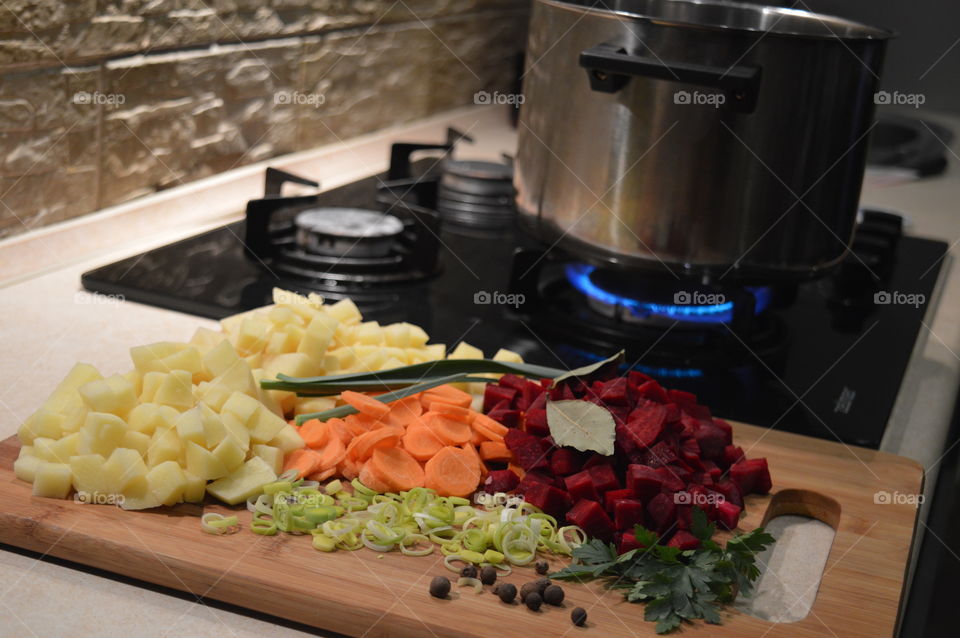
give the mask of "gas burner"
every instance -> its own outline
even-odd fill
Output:
[[[513,169],[509,164],[488,161],[472,160],[458,160],[447,158],[441,164],[441,175],[437,189],[437,209],[445,219],[453,223],[480,228],[497,228],[511,222],[515,218],[514,191],[512,183]]]
[[[369,210],[350,208],[315,208],[298,213],[293,221],[296,227],[296,244],[308,253],[337,257],[383,257],[389,255],[394,241],[404,230],[403,224],[396,216]]]
[[[692,284],[682,281],[640,277],[633,273],[599,269],[591,265],[580,263],[570,263],[565,266],[566,276],[571,285],[585,296],[588,304],[594,311],[606,317],[619,320],[627,324],[670,325],[678,322],[704,324],[731,323],[734,318],[734,301],[719,288]],[[753,296],[754,315],[761,312],[769,305],[770,289],[766,287],[747,287],[746,291]]]

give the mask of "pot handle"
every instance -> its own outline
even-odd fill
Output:
[[[719,89],[725,96],[724,104],[736,111],[748,113],[754,111],[761,74],[760,67],[735,65],[730,68],[681,62],[667,62],[655,57],[647,57],[628,54],[623,47],[610,43],[602,43],[581,52],[578,64],[586,69],[592,90],[613,94],[624,87],[631,76],[642,76],[688,84],[694,84]]]

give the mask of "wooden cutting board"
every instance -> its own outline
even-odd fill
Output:
[[[454,575],[443,567],[440,554],[416,558],[392,553],[381,556],[368,550],[327,554],[313,550],[307,537],[282,534],[268,538],[246,531],[227,536],[210,536],[199,530],[200,505],[185,505],[145,512],[127,512],[111,506],[82,505],[70,501],[31,497],[31,486],[16,479],[11,469],[20,445],[13,437],[0,443],[0,542],[39,552],[314,626],[354,636],[576,636],[653,636],[653,624],[643,621],[643,606],[625,602],[621,593],[605,591],[597,585],[563,584],[567,594],[563,609],[547,608],[537,614],[519,606],[506,606],[488,591],[478,595],[466,587],[446,601],[429,597],[428,584],[435,575]],[[728,608],[719,627],[699,624],[684,629],[684,635],[755,637],[890,636],[894,631],[918,510],[910,504],[874,502],[876,492],[920,494],[924,472],[916,462],[893,455],[735,423],[734,438],[753,457],[768,457],[775,494],[749,497],[741,529],[754,529],[770,513],[809,513],[833,525],[837,531],[813,609],[802,622],[775,625]],[[589,621],[585,628],[572,627],[568,615],[575,605],[588,609]],[[517,568],[506,580],[519,585],[535,577],[531,568]],[[240,519],[246,524],[250,518],[244,509]],[[556,558],[551,566],[558,569],[564,562]],[[207,510],[222,511],[226,508],[210,505]]]

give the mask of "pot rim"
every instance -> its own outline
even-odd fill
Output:
[[[886,40],[898,36],[895,31],[831,15],[783,7],[776,7],[738,2],[721,2],[714,0],[646,0],[647,4],[660,3],[664,8],[685,6],[689,8],[699,6],[724,9],[762,17],[773,15],[779,16],[771,27],[755,26],[741,26],[662,15],[649,11],[645,13],[624,8],[608,8],[599,3],[585,7],[586,0],[537,0],[538,3],[580,13],[621,20],[625,18],[632,21],[640,20],[666,26],[692,28],[731,33],[745,32],[774,36],[827,40],[832,39],[840,41]],[[805,31],[787,26],[776,28],[786,18],[791,18],[790,24],[805,24],[817,25],[818,32]]]

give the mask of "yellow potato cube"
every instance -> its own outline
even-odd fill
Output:
[[[207,486],[207,492],[224,502],[228,504],[237,504],[260,492],[264,484],[274,481],[277,475],[269,465],[260,457],[254,456],[226,477],[217,480]]]
[[[103,378],[100,374],[91,364],[79,363],[74,365],[47,400],[44,406],[55,412],[63,413],[68,408],[73,408],[83,403],[77,391],[81,386]]]
[[[336,407],[336,402],[333,398],[327,397],[301,397],[296,399],[294,410],[295,415],[315,413],[325,411]]]
[[[236,391],[241,392],[255,398],[259,396],[259,387],[253,377],[250,366],[243,360],[237,360],[239,361],[222,374],[214,378],[210,383],[215,385],[219,384],[232,391]]]
[[[226,472],[231,472],[237,467],[242,464],[247,455],[247,449],[240,445],[239,441],[232,437],[226,437],[220,443],[211,453],[212,457],[218,461],[225,468]]]
[[[145,433],[132,430],[128,430],[125,434],[121,447],[138,451],[142,457],[146,457],[151,441],[151,436]]]
[[[148,448],[147,457],[147,463],[149,467],[154,467],[168,461],[175,461],[179,462],[182,448],[179,438],[175,429],[170,429],[166,430],[159,430],[155,432]]]
[[[192,378],[190,371],[180,370],[174,370],[166,375],[158,388],[154,397],[154,402],[169,406],[181,411],[188,409],[194,405]]]
[[[138,396],[140,403],[153,403],[156,393],[166,376],[166,374],[161,372],[153,371],[143,375],[141,386],[141,390]]]
[[[78,454],[80,435],[79,433],[73,433],[58,440],[41,438],[35,439],[34,444],[35,455],[49,462],[68,463],[71,457]]]
[[[69,463],[72,479],[72,484],[78,494],[78,498],[85,502],[92,502],[99,495],[105,495],[113,493],[110,478],[104,470],[105,458],[99,454],[83,454],[72,457]]]
[[[151,371],[170,372],[168,368],[158,365],[158,361],[185,348],[185,344],[170,342],[157,342],[153,343],[134,347],[129,350],[135,369],[143,375]]]
[[[203,367],[211,377],[216,377],[221,375],[230,370],[241,359],[232,344],[227,340],[223,340],[212,348],[203,356],[202,361]]]
[[[278,475],[282,473],[283,469],[284,455],[283,451],[278,448],[260,444],[256,444],[252,446],[252,454],[264,460],[269,467]]]
[[[419,326],[413,324],[409,324],[409,343],[410,347],[425,347],[429,338],[427,333]]]
[[[264,350],[265,354],[275,354],[295,352],[300,341],[294,338],[291,333],[285,330],[272,333]]]
[[[36,468],[33,484],[33,495],[43,497],[65,499],[71,488],[71,475],[70,468],[62,463],[55,463],[45,462]]]
[[[483,359],[484,357],[482,350],[471,345],[464,341],[461,341],[447,357],[449,359]]]
[[[384,342],[384,337],[379,323],[375,321],[370,321],[361,323],[357,332],[357,342],[367,345],[382,345]]]
[[[205,443],[204,447],[211,449],[221,442],[226,435],[226,429],[217,413],[211,408],[204,403],[199,403],[196,409],[199,409],[201,422],[203,427]]]
[[[121,375],[114,375],[105,379],[90,382],[81,386],[78,390],[84,401],[91,411],[114,414],[122,418],[126,416],[136,405],[138,401],[133,385]]]
[[[351,299],[347,298],[325,307],[327,314],[343,323],[352,325],[359,324],[362,319],[361,313],[355,304]]]
[[[175,427],[182,444],[189,442],[193,442],[202,447],[206,446],[206,435],[200,409],[195,407],[179,415]]]
[[[227,475],[229,471],[222,461],[212,453],[196,443],[189,441],[185,443],[186,469],[189,473],[205,480],[213,480]],[[235,445],[232,441],[228,442]],[[243,460],[241,455],[240,462]]]
[[[119,506],[125,510],[140,510],[153,508],[162,505],[161,501],[154,495],[145,476],[134,480],[124,493],[117,498]]]
[[[191,346],[165,357],[157,362],[158,370],[165,372],[170,372],[174,370],[184,370],[190,372],[195,381],[208,380],[211,378],[205,371],[202,364],[202,360],[200,352],[197,348]]]
[[[18,458],[14,463],[14,472],[17,478],[31,484],[34,480],[36,471],[45,461],[34,455],[32,446],[25,446],[21,448]]]
[[[201,503],[205,496],[207,481],[186,471],[185,474],[186,482],[182,501],[190,503]]]
[[[180,415],[178,411],[168,406],[152,403],[141,403],[132,410],[128,416],[128,424],[130,429],[150,436],[157,430],[168,429],[175,426],[176,421]]]
[[[206,382],[202,382],[194,387],[194,394],[197,401],[205,404],[211,408],[214,412],[220,412],[224,404],[232,393],[232,390],[221,384],[214,384]]]
[[[244,356],[244,360],[251,369],[253,371],[262,366],[263,358],[263,354],[259,352],[245,357]],[[256,374],[253,375],[256,377]]]
[[[150,469],[146,475],[146,479],[149,489],[160,503],[169,506],[181,501],[187,484],[186,476],[178,463],[172,460],[161,463]]]
[[[299,343],[297,351],[317,362],[321,362],[338,329],[338,320],[326,314],[318,313],[312,320],[305,330]]]
[[[292,322],[299,323],[300,320],[298,315],[289,306],[278,305],[271,308],[267,313],[267,317],[275,326],[280,327]]]
[[[262,404],[257,400],[241,392],[235,391],[223,406],[221,413],[228,413],[232,414],[245,425],[249,425],[257,412],[262,408]]]
[[[496,353],[492,359],[509,363],[516,363],[520,364],[523,363],[523,358],[517,353],[507,349],[501,348]]]
[[[446,348],[445,344],[431,344],[423,347],[423,349],[426,353],[426,360],[433,361],[444,360]]]
[[[235,441],[243,450],[248,450],[250,443],[250,436],[249,431],[245,423],[241,422],[237,417],[227,411],[220,415],[221,421],[226,431],[226,435],[224,440],[231,439]]]
[[[286,424],[284,428],[280,430],[274,438],[267,443],[267,445],[280,449],[284,454],[288,454],[293,451],[305,447],[305,444],[296,427]]]
[[[211,349],[216,346],[222,341],[228,339],[224,333],[212,330],[205,327],[198,327],[194,333],[189,342],[193,346],[203,353],[207,352]]]
[[[60,413],[53,410],[45,404],[25,421],[18,430],[18,438],[22,444],[29,445],[37,438],[45,438],[58,439],[63,433],[64,416]]]
[[[139,451],[133,449],[117,448],[103,464],[103,471],[110,493],[122,493],[137,479],[146,476],[148,469]]]
[[[401,348],[405,348],[409,347],[410,337],[410,324],[406,323],[395,323],[387,325],[383,329],[383,334],[385,342],[388,346]]]
[[[100,454],[105,457],[110,455],[114,449],[121,445],[127,428],[126,423],[116,415],[96,412],[89,412],[85,424],[80,430],[76,451],[80,454]]]
[[[249,428],[251,441],[255,443],[266,443],[271,440],[283,429],[288,425],[286,421],[269,410],[262,408],[255,413],[252,421],[247,424]]]
[[[254,316],[250,316],[243,319],[241,323],[239,332],[237,335],[235,346],[237,351],[240,356],[247,356],[261,352],[266,347],[271,329],[271,325],[269,321]]]

